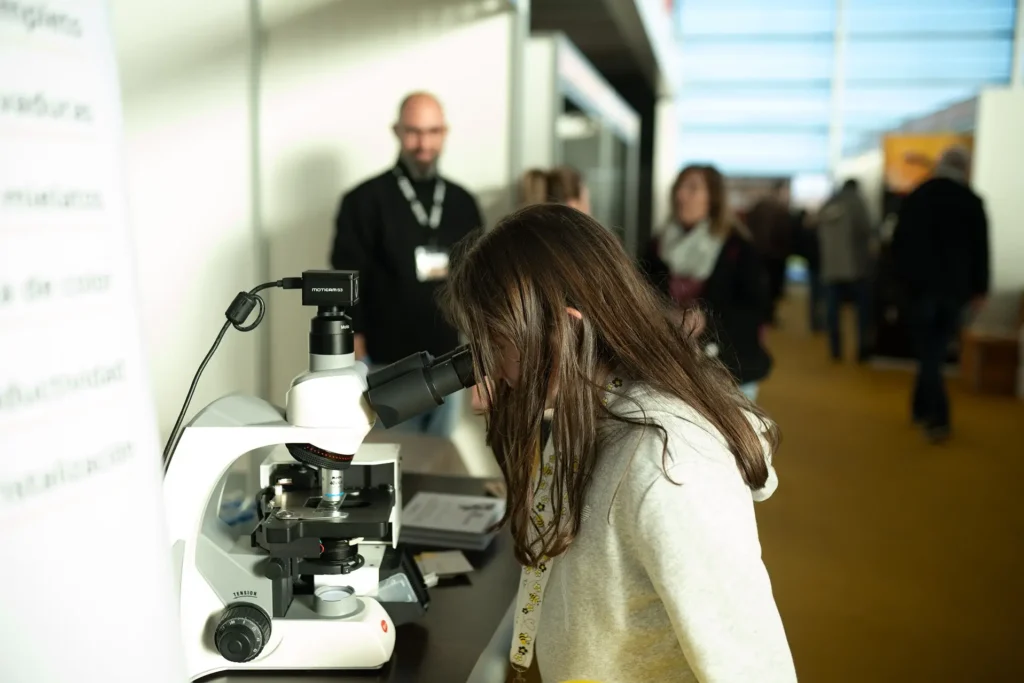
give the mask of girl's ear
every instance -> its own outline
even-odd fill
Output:
[[[578,310],[572,307],[567,307],[566,310],[569,315],[579,320],[582,320],[582,313]]]

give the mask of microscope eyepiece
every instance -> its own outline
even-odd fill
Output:
[[[436,358],[425,352],[417,353],[370,374],[367,379],[368,387],[366,396],[384,427],[389,428],[442,404],[447,396],[476,384],[470,347],[465,345]]]

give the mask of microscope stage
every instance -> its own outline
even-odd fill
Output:
[[[347,539],[362,537],[372,540],[383,540],[389,537],[390,520],[394,503],[392,494],[387,488],[378,488],[346,491],[339,507],[323,503],[319,490],[295,490],[282,493],[273,498],[268,518],[264,524],[269,542],[286,542],[295,538],[317,536],[322,538]]]

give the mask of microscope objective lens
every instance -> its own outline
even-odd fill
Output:
[[[321,469],[321,491],[322,497],[325,502],[340,502],[344,494],[344,480],[342,471],[337,470]]]

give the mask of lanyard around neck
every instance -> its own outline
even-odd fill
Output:
[[[399,188],[405,198],[409,203],[411,209],[419,224],[424,227],[429,227],[433,230],[437,229],[441,222],[446,186],[445,182],[439,177],[436,178],[433,198],[433,202],[429,217],[422,203],[417,196],[411,182],[403,171],[399,167],[395,167],[394,172]]]
[[[539,629],[544,596],[550,575],[550,570],[557,558],[542,556],[536,566],[522,567],[520,584],[517,594],[513,638],[510,651],[510,664],[517,674],[515,680],[521,680],[533,661],[536,635]],[[556,457],[554,446],[549,441],[551,430],[549,425],[542,428],[542,438],[537,459],[537,470],[533,479],[536,483],[536,491],[530,513],[539,530],[554,524],[554,510],[550,498],[555,495],[553,462]],[[606,406],[618,395],[624,393],[625,382],[617,372],[608,378],[601,401]],[[562,492],[562,509],[568,509],[569,503],[567,494]],[[587,519],[589,509],[585,505],[582,518]]]

